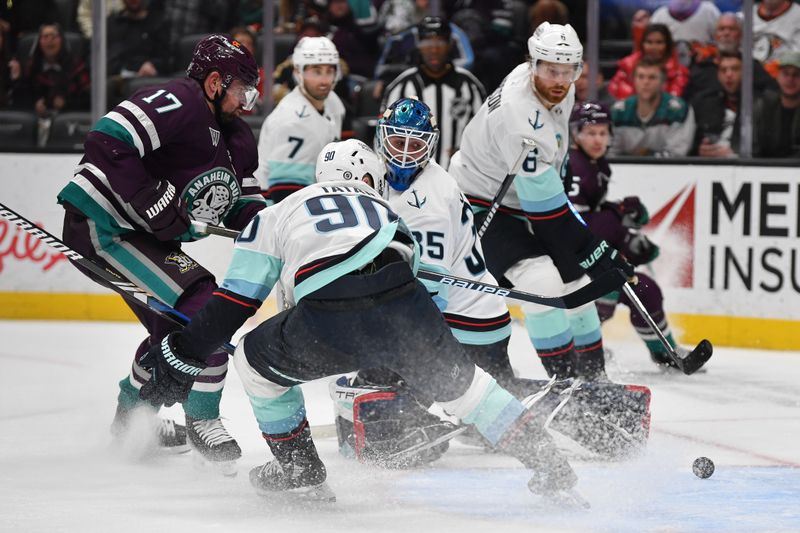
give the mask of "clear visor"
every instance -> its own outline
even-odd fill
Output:
[[[251,85],[247,86],[238,84],[229,87],[228,92],[237,99],[244,110],[250,111],[254,108],[259,96],[257,88]]]
[[[414,168],[423,164],[429,160],[436,145],[438,137],[438,132],[425,132],[386,125],[381,125],[379,129],[380,135],[380,150],[385,158],[400,168]]]
[[[538,78],[549,81],[568,83],[573,83],[579,78],[582,70],[582,64],[562,64],[543,61],[534,61],[533,66],[534,72]]]

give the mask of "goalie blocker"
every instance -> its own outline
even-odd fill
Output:
[[[466,426],[457,426],[430,413],[424,403],[416,398],[401,380],[393,380],[393,385],[374,385],[357,378],[342,376],[330,384],[330,394],[335,404],[337,437],[341,456],[389,468],[408,468],[435,461],[447,451],[449,440],[466,430]],[[617,460],[632,456],[643,449],[649,436],[651,392],[646,386],[605,383],[576,383],[572,380],[552,381],[516,378],[503,385],[530,409],[549,419],[549,428],[565,436],[602,459]]]

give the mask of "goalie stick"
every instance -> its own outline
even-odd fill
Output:
[[[630,284],[626,282],[623,286],[623,290],[638,312],[645,320],[666,350],[669,356],[683,373],[687,375],[691,375],[703,366],[711,357],[713,353],[713,346],[710,341],[704,339],[690,352],[685,357],[681,357],[670,343],[648,312],[634,291]]]
[[[160,316],[180,326],[186,326],[190,319],[184,314],[168,305],[146,291],[131,282],[118,273],[100,265],[69,247],[62,241],[2,203],[0,203],[0,216],[13,223],[26,232],[60,252],[68,258],[101,278],[106,286],[119,294],[128,301],[156,312]],[[229,343],[225,343],[220,348],[232,356],[235,347]]]
[[[504,297],[538,304],[556,308],[571,309],[584,305],[619,288],[627,279],[621,270],[615,269],[605,272],[586,285],[570,293],[560,296],[545,296],[512,289],[503,288],[496,285],[484,284],[465,278],[443,274],[423,269],[418,269],[417,278],[441,283],[450,286]],[[193,220],[192,226],[196,232],[228,237],[234,239],[240,235],[238,231]]]

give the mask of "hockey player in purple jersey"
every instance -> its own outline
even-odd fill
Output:
[[[569,160],[572,178],[565,185],[570,200],[588,225],[593,234],[605,240],[624,255],[628,262],[635,266],[645,265],[658,257],[659,247],[648,239],[639,229],[650,220],[647,210],[637,196],[626,197],[620,201],[606,201],[611,171],[605,155],[610,141],[612,129],[609,111],[601,104],[587,102],[576,106],[570,117],[571,135],[575,146],[570,149]],[[630,321],[649,349],[652,360],[661,366],[676,366],[657,337],[624,293],[617,291],[597,301],[598,312],[602,321],[611,318],[618,303],[628,306],[631,310]],[[636,274],[640,282],[633,286],[635,292],[672,346],[676,346],[671,333],[663,307],[663,298],[660,288],[654,279],[637,269]]]
[[[194,316],[216,288],[214,276],[181,250],[181,242],[197,239],[189,223],[194,220],[241,229],[266,205],[253,174],[257,165],[257,151],[252,132],[239,115],[252,107],[257,96],[258,71],[256,61],[247,49],[225,35],[209,35],[196,45],[186,78],[142,89],[101,118],[87,136],[84,155],[69,184],[57,196],[65,210],[64,241],[80,253],[117,272],[186,315]],[[152,416],[152,427],[164,449],[186,450],[188,443],[206,459],[228,471],[241,452],[237,443],[226,431],[219,418],[219,405],[227,368],[227,354],[215,352],[184,403],[186,427]],[[154,342],[176,327],[151,312],[131,307],[150,335],[138,347],[130,374],[121,381],[112,434],[122,438],[130,427],[135,408],[146,406],[139,399],[139,390],[150,374],[137,363]]]

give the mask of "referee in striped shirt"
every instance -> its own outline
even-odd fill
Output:
[[[386,87],[381,107],[383,111],[388,105],[404,97],[415,97],[429,106],[437,120],[440,133],[439,142],[435,156],[437,162],[447,170],[451,155],[458,149],[462,133],[467,124],[479,109],[485,97],[485,89],[475,76],[467,70],[454,65],[450,59],[450,40],[451,28],[448,22],[440,17],[427,16],[419,23],[417,33],[420,64],[405,71]]]

